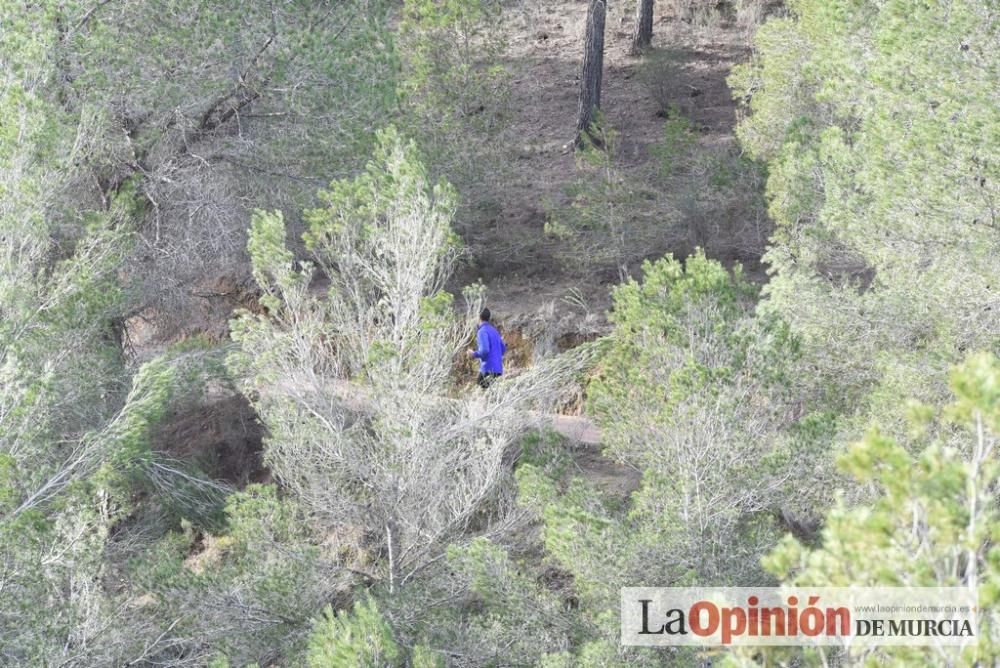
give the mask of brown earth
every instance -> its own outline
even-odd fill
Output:
[[[515,117],[511,134],[517,140],[515,174],[499,219],[482,231],[488,254],[478,253],[474,263],[457,277],[460,285],[481,280],[487,285],[490,307],[508,331],[514,330],[515,363],[528,362],[531,356],[523,351],[541,334],[559,350],[609,331],[605,313],[610,305],[610,289],[619,279],[612,267],[587,275],[561,265],[555,244],[543,234],[547,201],[566,203],[565,189],[576,175],[576,160],[572,149],[587,2],[561,0],[524,6],[511,39],[508,66],[513,76]],[[732,23],[718,22],[708,26],[690,26],[673,13],[673,2],[659,0],[655,5],[653,50],[669,48],[677,61],[670,73],[675,77],[654,90],[638,76],[643,60],[628,55],[632,17],[622,14],[620,2],[612,6],[607,25],[602,105],[606,121],[619,132],[619,165],[638,174],[649,166],[650,150],[663,136],[664,105],[674,105],[697,129],[699,150],[735,143],[736,106],[726,81],[732,67],[750,56],[744,32]],[[609,493],[626,496],[639,485],[639,473],[602,455],[598,430],[587,420],[568,416],[555,419],[556,430],[577,444],[570,450],[578,473]],[[666,232],[649,246],[646,257],[657,258],[670,251],[682,257],[692,250],[690,244],[675,245],[676,236]],[[757,258],[743,258],[751,276],[763,277]]]
[[[527,318],[546,310],[555,311],[555,319],[592,317],[601,322],[610,303],[610,287],[619,281],[616,267],[588,267],[584,274],[559,260],[558,241],[545,237],[546,203],[566,204],[565,189],[578,173],[572,149],[587,2],[560,0],[522,5],[513,23],[507,66],[513,77],[513,126],[510,134],[516,156],[512,178],[500,215],[476,234],[475,258],[455,279],[458,286],[480,279],[487,285],[490,305],[502,320]],[[673,64],[653,90],[649,84],[650,76],[638,77],[644,59],[627,55],[632,19],[620,2],[612,5],[608,16],[602,102],[606,122],[618,132],[618,163],[627,176],[649,168],[650,150],[663,136],[665,104],[674,106],[694,124],[700,150],[735,143],[736,106],[725,80],[734,64],[745,61],[749,53],[744,33],[734,23],[717,20],[706,26],[690,25],[675,15],[671,0],[658,0],[654,15],[653,52],[669,48]],[[662,236],[652,238],[642,256],[653,259],[671,251],[682,257],[692,250],[692,244],[678,241],[677,231],[664,228]],[[740,258],[755,272],[758,258],[746,257]]]
[[[610,305],[610,288],[620,280],[613,266],[575,267],[559,257],[560,242],[544,235],[547,207],[567,203],[566,188],[578,174],[575,157],[570,148],[575,126],[586,0],[520,0],[509,8],[509,47],[505,64],[513,78],[512,125],[509,133],[513,164],[500,212],[474,231],[467,242],[473,250],[448,287],[458,295],[462,286],[481,280],[487,285],[490,307],[509,331],[523,331],[526,338],[541,335],[550,341],[585,340],[607,332],[606,312]],[[676,108],[695,127],[699,151],[735,145],[736,107],[725,80],[734,65],[749,58],[745,33],[729,19],[715,18],[705,25],[680,19],[676,9],[685,0],[656,0],[653,45],[648,57],[627,56],[632,17],[630,3],[611,3],[607,26],[602,113],[619,135],[617,163],[627,177],[644,175],[650,167],[651,151],[663,135],[665,105]],[[257,293],[248,276],[207,276],[193,291],[202,306],[188,319],[178,322],[151,312],[135,315],[126,325],[128,337],[139,355],[160,350],[163,345],[198,334],[216,342],[228,339],[228,322],[234,308],[255,306]],[[642,257],[655,259],[670,251],[682,258],[694,248],[684,229],[664,223],[662,234],[649,238]],[[651,88],[647,62],[669,49],[671,64]],[[718,257],[725,261],[743,260],[752,276],[761,276],[758,258],[751,253],[745,257]],[[681,228],[695,222],[681,219]],[[628,267],[636,276],[638,267]]]
[[[587,3],[582,0],[526,1],[514,10],[507,65],[513,77],[513,176],[498,216],[476,232],[475,249],[450,286],[457,293],[462,286],[482,279],[488,289],[489,303],[510,345],[510,369],[529,367],[536,355],[564,350],[609,332],[610,288],[620,279],[614,267],[569,268],[559,259],[557,243],[544,235],[547,203],[564,204],[577,169],[571,146],[577,110],[578,81]],[[632,18],[615,2],[608,17],[602,107],[606,120],[619,133],[618,164],[627,173],[642,174],[651,159],[650,149],[662,138],[665,105],[672,105],[693,122],[699,149],[735,145],[736,108],[725,80],[734,64],[747,60],[746,36],[732,23],[716,22],[708,26],[690,26],[672,12],[674,1],[658,0],[655,12],[653,50],[670,48],[673,60],[669,78],[653,90],[639,72],[644,60],[626,55]],[[238,484],[264,477],[260,461],[262,429],[244,399],[228,395],[172,415],[156,434],[156,447],[176,456],[201,460],[215,475]],[[140,315],[130,321],[127,332],[139,358],[157,351],[165,344],[197,333],[219,342],[228,338],[228,320],[234,307],[254,307],[253,287],[219,278],[204,287],[204,318],[163,329]],[[601,455],[598,432],[583,418],[565,417],[555,426],[579,446],[571,448],[577,471],[611,493],[625,496],[638,485],[638,473]],[[665,227],[661,236],[652,238],[642,256],[655,259],[670,251],[682,257],[694,248],[686,235]],[[751,275],[762,275],[752,256],[719,259],[748,261]],[[567,406],[567,412],[578,413],[580,400]]]
[[[187,403],[175,406],[158,427],[152,437],[152,448],[173,458],[195,463],[200,469],[214,478],[241,487],[251,482],[261,482],[266,476],[261,456],[264,430],[251,406],[244,397],[221,391],[215,391],[193,404]]]

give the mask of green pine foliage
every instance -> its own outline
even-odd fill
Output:
[[[644,525],[649,550],[664,550],[672,564],[686,564],[674,578],[686,570],[693,581],[757,582],[750,554],[769,539],[769,513],[782,508],[793,493],[782,481],[805,454],[794,451],[781,433],[787,424],[787,376],[796,346],[781,322],[754,316],[754,288],[744,280],[738,268],[732,272],[699,252],[682,263],[669,257],[646,265],[643,282],[631,281],[615,288],[612,318],[616,328],[611,347],[588,391],[588,410],[600,423],[608,454],[643,471],[643,485],[634,497],[630,515]]]
[[[397,37],[402,64],[398,87],[406,133],[418,142],[434,177],[446,179],[461,192],[463,210],[480,215],[495,209],[508,176],[507,132],[513,111],[510,107],[511,76],[501,62],[506,48],[506,32],[502,3],[497,0],[405,0]]]
[[[738,147],[714,140],[672,105],[686,64],[681,50],[650,52],[638,71],[666,122],[642,169],[602,118],[592,130],[562,201],[549,205],[544,231],[568,269],[617,268],[608,335],[568,356],[542,360],[474,398],[457,396],[454,373],[484,294],[481,284],[456,300],[450,281],[464,251],[458,237],[506,205],[514,82],[504,65],[511,4],[492,0],[294,0],[271,2],[45,0],[0,3],[0,662],[11,666],[357,666],[407,668],[494,666],[884,665],[977,666],[1000,663],[1000,520],[997,442],[1000,437],[1000,134],[997,6],[982,0],[803,0],[721,3],[702,11],[759,27],[750,60],[729,77],[739,101]],[[977,590],[981,612],[978,642],[961,652],[919,647],[742,650],[725,653],[622,647],[618,641],[621,586],[717,585],[956,586]],[[205,406],[238,390],[251,403],[265,428],[264,461],[274,482],[233,489],[157,449],[164,417],[181,404]],[[160,355],[129,356],[128,323],[177,320],[211,274],[255,282],[231,323],[232,346],[185,340]],[[613,493],[579,473],[590,453],[524,427],[525,417],[548,414],[591,354],[583,411],[601,427],[604,464],[638,473]],[[766,244],[767,283],[755,285],[731,259],[757,256]],[[680,16],[697,19],[694,3],[675,3]]]
[[[897,416],[895,428],[888,421],[896,406],[908,395],[939,405],[947,400],[946,369],[974,349],[996,350],[998,249],[996,200],[1000,192],[1000,168],[992,158],[1000,149],[1000,121],[995,113],[997,69],[994,53],[998,35],[994,11],[981,2],[931,3],[804,0],[791,3],[791,16],[766,22],[756,37],[758,55],[730,79],[737,95],[750,99],[749,112],[738,128],[744,147],[769,164],[768,195],[777,230],[767,257],[774,275],[767,288],[766,308],[781,315],[802,340],[816,392],[838,410],[857,417],[844,427],[844,439],[856,438],[870,419],[879,419],[895,435],[904,426]]]
[[[309,641],[308,660],[309,668],[332,668],[338,666],[356,666],[360,668],[383,668],[387,666],[399,666],[402,652],[392,636],[392,630],[378,611],[376,603],[371,599],[356,601],[351,612],[334,613],[329,607],[325,610],[323,616],[316,622]]]
[[[186,655],[223,657],[233,665],[267,664],[281,657],[297,656],[306,650],[313,616],[335,595],[346,596],[346,582],[312,529],[308,517],[294,500],[281,497],[274,485],[251,485],[227,499],[224,525],[218,533],[211,533],[184,521],[180,530],[165,535],[149,549],[136,555],[129,572],[144,600],[143,610],[162,628],[169,628],[174,645],[160,648],[152,655],[162,660]]]
[[[342,666],[351,666],[359,668],[441,668],[445,665],[442,656],[425,645],[415,645],[407,658],[406,652],[394,638],[392,629],[380,612],[374,598],[367,597],[355,602],[351,611],[334,612],[329,606],[320,619],[316,620],[309,642],[307,660],[309,668],[336,668]]]
[[[839,457],[839,465],[860,483],[875,487],[878,495],[872,503],[852,507],[841,499],[827,515],[821,545],[812,549],[789,536],[764,559],[765,568],[792,586],[830,586],[967,587],[978,594],[980,614],[977,641],[965,650],[933,647],[871,647],[854,649],[846,658],[856,665],[885,665],[966,666],[995,664],[1000,656],[998,602],[1000,598],[1000,550],[995,543],[1000,531],[1000,513],[995,492],[1000,470],[996,460],[1000,431],[1000,361],[993,354],[979,354],[970,357],[950,373],[950,384],[955,400],[941,411],[913,401],[907,408],[908,437],[902,442],[874,428]],[[821,665],[831,657],[818,648],[803,652],[808,665]],[[766,652],[784,663],[792,660],[795,654],[784,650]],[[759,665],[742,652],[729,663]]]
[[[0,594],[0,625],[5,661],[25,665],[92,664],[124,662],[143,642],[141,622],[133,625],[134,639],[120,623],[129,609],[128,594],[101,586],[122,565],[109,559],[127,532],[115,531],[136,511],[135,491],[152,486],[154,472],[163,472],[150,446],[150,435],[172,398],[188,387],[197,354],[171,355],[130,367],[122,355],[118,326],[126,299],[118,275],[133,238],[122,224],[134,202],[126,192],[118,195],[105,211],[62,211],[53,193],[71,153],[64,114],[44,96],[45,68],[32,60],[50,37],[41,26],[32,26],[30,12],[18,20],[12,33],[17,50],[3,50],[4,80],[0,86],[0,114],[7,120],[0,131],[0,425],[0,541],[4,556]]]
[[[756,563],[756,556],[779,539],[775,516],[799,491],[784,482],[810,453],[795,452],[781,433],[786,424],[785,370],[794,358],[795,343],[780,322],[755,319],[755,289],[741,275],[698,253],[682,262],[669,257],[644,266],[644,280],[626,282],[614,290],[613,334],[588,388],[588,413],[600,421],[607,454],[642,472],[641,484],[625,505],[603,496],[583,479],[559,480],[542,466],[525,462],[517,471],[520,501],[539,515],[547,558],[571,575],[585,633],[571,654],[546,656],[544,666],[572,660],[588,665],[679,665],[694,659],[690,651],[650,651],[621,648],[616,645],[620,586],[688,585],[708,582],[747,586],[774,582]]]
[[[245,2],[223,5],[205,0],[133,3],[105,2],[98,4],[73,0],[31,3],[7,2],[0,9],[4,38],[0,58],[34,87],[34,96],[48,107],[59,126],[59,143],[32,142],[40,150],[58,151],[48,206],[59,223],[56,233],[78,216],[94,211],[106,214],[123,195],[131,200],[119,212],[140,242],[130,250],[124,271],[130,313],[144,312],[160,328],[192,329],[174,321],[198,313],[189,290],[208,276],[235,276],[245,271],[245,222],[253,208],[287,207],[296,211],[312,203],[317,185],[356,172],[371,151],[374,127],[399,109],[396,93],[398,64],[388,23],[389,2],[351,0],[347,2]],[[23,122],[4,123],[4,132],[25,129]]]

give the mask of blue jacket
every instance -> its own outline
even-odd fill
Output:
[[[479,324],[477,335],[478,350],[474,353],[475,357],[481,360],[480,371],[486,373],[503,374],[502,358],[506,350],[506,346],[499,333],[488,321]]]

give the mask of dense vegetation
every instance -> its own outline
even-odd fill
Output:
[[[481,240],[519,167],[507,56],[517,5],[489,0],[47,1],[0,3],[0,666],[385,666],[992,665],[1000,660],[1000,111],[1000,8],[990,0],[816,0],[655,3],[690,31],[717,29],[720,21],[753,40],[747,60],[728,79],[740,108],[739,149],[705,149],[680,109],[664,104],[662,136],[644,169],[626,172],[622,134],[603,113],[583,136],[571,189],[546,207],[543,238],[563,263],[618,277],[603,337],[539,359],[482,394],[462,387],[463,355],[486,288],[456,282],[491,251]],[[711,653],[620,646],[620,586],[771,585],[963,585],[977,590],[983,614],[978,644],[962,653],[904,647]],[[262,466],[253,482],[230,479],[156,435],[167,416],[225,395],[247,402],[265,429]],[[544,426],[576,394],[603,437],[603,458],[639,475],[638,485],[616,495],[579,472],[571,444]],[[221,285],[239,296],[219,320],[227,338],[199,335],[202,302]],[[648,87],[676,71],[644,35],[633,44]],[[765,207],[773,230],[760,249],[766,276],[750,276],[731,260],[752,252]],[[721,219],[674,244],[684,208]],[[134,322],[159,321],[159,341],[133,351]],[[653,3],[641,2],[635,21],[645,31]]]

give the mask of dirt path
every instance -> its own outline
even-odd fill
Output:
[[[599,428],[589,419],[583,416],[552,415],[548,416],[551,428],[557,433],[571,441],[584,445],[601,446],[601,434]]]

